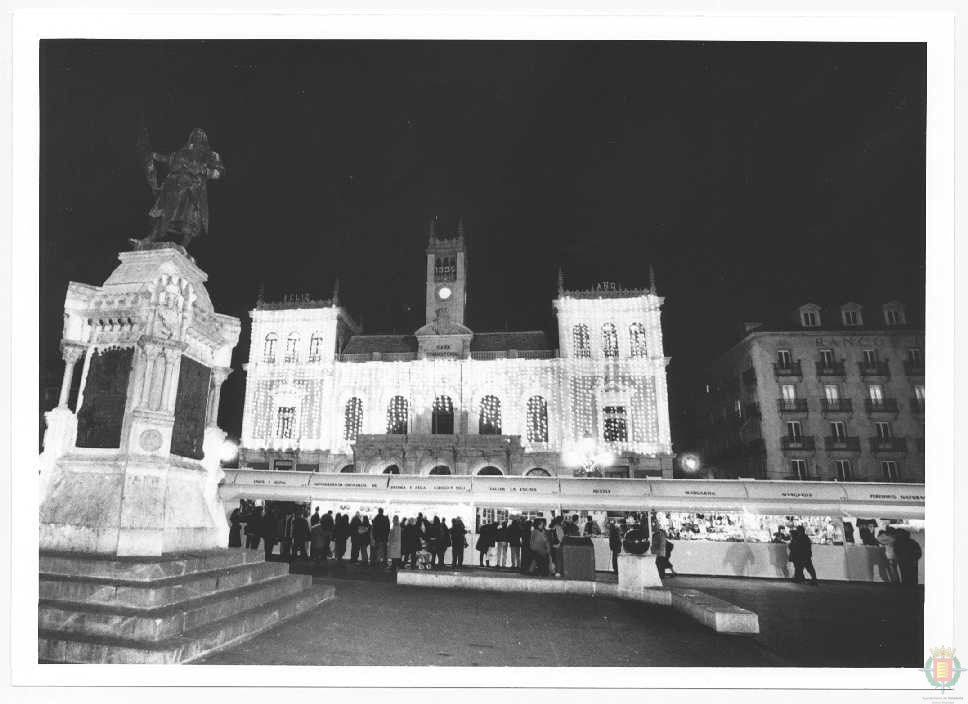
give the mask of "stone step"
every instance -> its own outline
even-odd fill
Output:
[[[264,550],[232,549],[169,554],[158,557],[120,557],[81,553],[41,551],[39,557],[39,572],[43,574],[68,576],[74,578],[88,577],[92,578],[119,579],[130,581],[151,581],[170,578],[264,562]]]
[[[174,664],[192,661],[221,648],[236,644],[334,598],[336,588],[328,585],[310,587],[299,592],[233,615],[223,619],[194,629],[182,635],[156,642],[142,641],[113,637],[84,635],[41,630],[39,634],[39,660],[46,662],[69,663],[143,664]]]
[[[138,608],[158,608],[276,578],[288,574],[289,568],[287,564],[258,561],[250,563],[242,563],[231,567],[191,573],[152,580],[130,580],[105,577],[75,576],[45,573],[40,574],[39,599],[67,602],[78,602]]]
[[[39,604],[39,629],[53,631],[69,629],[72,633],[144,641],[160,641],[230,616],[288,596],[292,596],[310,587],[313,579],[308,575],[288,575],[160,608],[142,609],[111,605],[43,600]]]

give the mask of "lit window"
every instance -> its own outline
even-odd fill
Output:
[[[923,403],[925,399],[925,385],[914,385],[915,398]]]
[[[548,442],[548,425],[547,404],[544,398],[540,396],[532,396],[527,403],[527,440],[531,443],[544,443]]]
[[[633,357],[642,357],[647,356],[647,347],[645,327],[640,323],[636,322],[631,324],[629,329],[630,347],[630,355]]]
[[[603,353],[604,357],[609,358],[618,357],[618,337],[615,325],[611,323],[605,323],[602,327],[602,335]]]
[[[344,440],[355,441],[362,429],[363,411],[363,407],[361,399],[353,396],[346,404],[344,414]]]
[[[479,424],[479,435],[498,435],[502,434],[501,402],[496,396],[488,395],[482,398],[480,403]]]
[[[868,384],[868,394],[872,407],[876,408],[884,406],[884,401],[883,386],[880,384]]]
[[[586,325],[580,324],[573,327],[573,335],[574,357],[591,357],[589,329]]]
[[[432,423],[431,432],[434,434],[454,434],[454,413],[452,399],[448,396],[442,395],[436,397],[434,401],[432,413]]]
[[[295,412],[295,407],[279,407],[277,413],[277,430],[276,434],[278,438],[289,439],[293,438],[293,431]]]
[[[409,406],[407,400],[403,397],[398,395],[393,397],[388,405],[387,412],[387,434],[407,434],[408,429],[409,411]]]
[[[608,406],[603,409],[604,421],[604,438],[606,442],[626,442],[628,438],[626,408],[619,406]]]
[[[315,362],[320,361],[321,356],[320,356],[322,340],[322,336],[319,332],[315,332],[311,335],[309,353],[310,357],[309,362]]]
[[[265,337],[264,348],[264,362],[269,363],[275,363],[275,348],[278,338],[275,333],[270,333]]]
[[[838,404],[840,396],[840,390],[838,385],[834,384],[826,384],[824,387],[824,395],[826,399],[830,404],[835,406]]]

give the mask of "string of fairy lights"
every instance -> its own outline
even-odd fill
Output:
[[[588,435],[616,450],[655,455],[670,452],[665,367],[657,297],[648,295],[635,299],[561,299],[556,303],[562,331],[571,331],[560,357],[544,359],[451,360],[447,359],[359,362],[338,362],[331,356],[308,362],[319,354],[321,340],[335,336],[336,317],[330,309],[295,310],[291,320],[280,310],[271,311],[272,319],[259,320],[264,311],[255,310],[253,329],[265,343],[251,352],[243,425],[243,446],[305,449],[347,452],[359,433],[429,432],[432,412],[456,417],[456,409],[467,408],[478,432],[521,435],[527,446],[562,452]],[[291,438],[279,438],[278,411],[282,408],[294,408]],[[269,326],[286,334],[285,357],[299,355],[299,363],[284,364],[279,354],[277,335]],[[308,356],[289,345],[290,338],[308,340]],[[299,325],[306,329],[302,337],[288,333]],[[607,420],[604,408],[614,409]],[[312,312],[320,319],[306,318]]]

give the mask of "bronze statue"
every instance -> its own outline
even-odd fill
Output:
[[[225,170],[218,153],[210,149],[207,136],[203,129],[195,128],[191,133],[185,147],[169,155],[153,152],[148,145],[147,132],[143,131],[138,147],[148,181],[156,200],[149,213],[153,228],[145,238],[130,240],[137,250],[159,241],[179,241],[183,247],[188,245],[192,239],[207,231],[208,225],[207,180],[220,178]],[[168,164],[168,172],[161,186],[158,186],[155,162]]]

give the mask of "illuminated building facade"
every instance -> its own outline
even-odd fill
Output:
[[[910,323],[904,304],[896,302],[864,307],[854,302],[822,308],[810,302],[793,311],[788,319],[772,324],[746,323],[742,339],[713,364],[697,415],[706,464],[717,469],[717,476],[780,479],[898,482],[923,482],[925,462],[925,380],[923,327]]]
[[[426,252],[426,323],[411,335],[365,334],[340,305],[337,290],[329,301],[288,300],[278,303],[259,302],[253,312],[239,466],[257,469],[416,474],[567,476],[582,472],[628,478],[672,476],[672,460],[660,311],[663,300],[654,289],[629,290],[603,283],[588,291],[566,291],[560,279],[556,310],[560,342],[557,350],[542,331],[474,332],[464,324],[467,293],[467,254],[462,226],[451,238],[438,234],[432,225]]]

